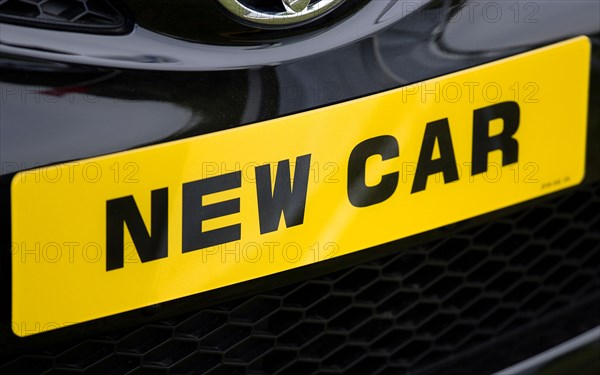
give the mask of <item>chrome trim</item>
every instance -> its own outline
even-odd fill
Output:
[[[325,14],[341,4],[345,0],[323,0],[310,4],[310,0],[281,0],[285,11],[262,11],[246,5],[242,0],[218,0],[230,13],[244,20],[263,25],[278,26],[287,26],[315,19]]]
[[[496,373],[492,375],[505,375],[528,374],[534,373],[541,367],[547,364],[557,358],[568,354],[587,345],[600,342],[600,326],[599,326],[544,352]]]

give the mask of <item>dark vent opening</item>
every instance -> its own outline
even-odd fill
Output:
[[[127,33],[131,28],[132,22],[123,5],[113,0],[0,0],[0,22],[13,23],[33,27],[38,27],[69,31],[100,33]]]
[[[22,356],[5,358],[4,368],[0,362],[0,373],[105,373],[110,368],[118,373],[264,373],[284,374],[341,373],[358,374],[379,372],[420,374],[435,370],[448,375],[448,369],[471,366],[472,360],[456,365],[458,359],[493,353],[485,362],[496,366],[496,370],[514,363],[517,359],[498,354],[495,345],[512,337],[525,345],[519,352],[534,354],[547,349],[548,338],[557,337],[565,340],[600,323],[600,316],[587,306],[598,301],[600,286],[600,233],[597,226],[600,219],[600,184],[572,189],[552,200],[538,201],[521,211],[454,234],[420,247],[404,249],[372,261],[301,282],[216,305],[206,309],[76,342],[23,352]],[[584,319],[563,319],[562,314],[590,316]],[[490,373],[475,369],[464,373]],[[546,339],[534,339],[542,334]]]

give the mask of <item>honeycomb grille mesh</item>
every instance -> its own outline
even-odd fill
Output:
[[[510,333],[518,333],[530,324],[560,309],[574,308],[583,298],[600,291],[600,185],[578,188],[554,200],[538,203],[525,210],[422,246],[317,278],[174,318],[103,335],[87,340],[28,353],[5,364],[2,373],[49,373],[53,370],[63,370],[69,373],[117,374],[138,373],[169,374],[290,373],[414,373]]]
[[[119,10],[107,0],[0,0],[0,21],[25,24],[31,26],[43,26],[56,28],[77,29],[117,30],[124,27],[126,22],[125,18]]]

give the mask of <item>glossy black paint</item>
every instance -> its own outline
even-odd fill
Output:
[[[291,26],[275,26],[250,23],[226,10],[217,0],[211,0],[200,3],[195,0],[123,0],[136,15],[136,21],[141,26],[159,33],[182,39],[204,43],[220,45],[254,45],[258,43],[279,43],[283,37],[287,38],[304,34],[319,32],[332,26],[359,10],[369,0],[346,0],[333,12],[325,15],[317,20],[312,20]],[[281,2],[276,0],[253,0],[254,4],[258,5],[282,6]],[[252,0],[246,2],[252,4]]]
[[[600,115],[597,106],[600,84],[600,30],[599,3],[592,1],[556,2],[536,2],[538,9],[533,16],[525,7],[528,2],[515,2],[521,10],[517,19],[507,3],[499,2],[504,15],[498,20],[476,10],[483,9],[481,1],[385,1],[357,2],[342,14],[328,16],[314,26],[309,25],[297,30],[256,30],[233,23],[217,8],[207,10],[216,18],[196,29],[178,23],[199,1],[177,1],[187,11],[161,18],[168,6],[144,9],[142,1],[128,0],[128,4],[139,23],[129,35],[112,36],[32,29],[8,24],[0,24],[0,203],[0,289],[3,306],[0,310],[0,340],[3,346],[56,339],[66,332],[71,336],[84,335],[86,329],[99,331],[131,319],[156,319],[156,312],[146,309],[120,315],[118,323],[108,318],[89,323],[83,329],[75,327],[21,340],[10,334],[10,289],[10,180],[15,172],[64,161],[81,159],[226,129],[311,109],[383,91],[474,66],[582,34],[590,36],[593,44],[592,75],[589,119],[588,180],[598,179],[600,172],[600,148],[594,147],[600,140]],[[219,290],[188,300],[166,304],[158,316],[197,307],[200,300],[215,302],[249,290],[276,284],[270,277],[237,289]],[[367,251],[297,272],[280,283],[367,259],[371,252]],[[406,242],[428,240],[444,232],[435,231]],[[194,24],[204,23],[204,17],[189,19]]]
[[[130,35],[116,37],[32,29],[2,24],[0,86],[2,109],[0,116],[0,173],[4,175],[36,166],[89,157],[216,131],[306,110],[386,90],[477,65],[582,33],[598,34],[598,20],[587,18],[577,23],[556,24],[557,15],[575,7],[582,15],[598,12],[598,2],[579,2],[577,6],[541,5],[536,23],[514,22],[513,15],[504,10],[509,23],[491,22],[483,18],[470,20],[471,2],[451,2],[435,1],[417,10],[414,3],[387,1],[372,1],[351,16],[323,30],[288,36],[284,30],[277,42],[255,41],[253,45],[208,45],[173,39],[138,26]],[[495,33],[482,32],[490,27],[497,28]],[[489,51],[478,51],[484,45],[492,47]],[[555,35],[557,29],[564,30],[560,36]]]

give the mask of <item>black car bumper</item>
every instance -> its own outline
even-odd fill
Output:
[[[595,1],[516,3],[520,13],[492,2],[434,1],[424,5],[393,1],[351,2],[341,19],[326,18],[316,27],[308,26],[300,32],[238,29],[232,34],[221,33],[219,23],[198,31],[169,21],[172,9],[193,10],[194,3],[183,1],[164,10],[169,17],[160,18],[133,0],[127,2],[137,23],[112,35],[58,31],[1,23],[0,200],[0,285],[3,301],[0,313],[0,370],[9,373],[275,373],[489,373],[504,369],[600,325],[600,140],[600,115],[597,108],[600,73],[600,28]],[[11,181],[17,172],[211,133],[342,102],[462,70],[580,35],[588,35],[592,45],[587,141],[586,177],[581,185],[542,198],[314,265],[24,338],[16,337],[15,331],[32,329],[12,323],[10,306],[11,284]],[[497,20],[492,12],[491,3],[505,11]]]

